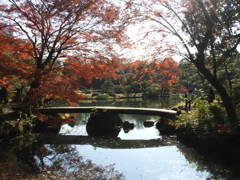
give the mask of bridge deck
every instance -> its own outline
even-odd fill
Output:
[[[120,114],[139,114],[152,115],[165,116],[163,115],[171,116],[175,116],[177,113],[177,111],[171,110],[162,109],[154,108],[145,108],[127,107],[119,107],[101,106],[88,106],[84,107],[53,107],[43,108],[39,109],[39,112],[47,114],[56,113],[82,113],[101,112],[112,112]]]

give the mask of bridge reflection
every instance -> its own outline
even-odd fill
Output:
[[[65,144],[86,145],[91,145],[95,147],[109,148],[112,149],[121,149],[142,148],[148,148],[153,147],[168,146],[176,144],[175,138],[165,137],[156,139],[144,140],[138,140],[140,139],[134,140],[122,140],[119,138],[113,138],[99,137],[79,136],[73,135],[75,136],[69,135],[40,135],[39,137],[40,143],[47,144]]]

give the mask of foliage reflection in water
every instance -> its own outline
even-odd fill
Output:
[[[201,155],[194,150],[176,141],[171,138],[162,136],[155,127],[146,128],[142,125],[144,121],[149,120],[155,121],[159,118],[155,116],[129,115],[121,115],[122,121],[128,121],[134,124],[134,129],[126,133],[122,129],[117,137],[123,140],[141,139],[150,140],[159,138],[168,143],[168,146],[164,146],[158,141],[154,146],[145,148],[124,148],[113,148],[109,146],[99,146],[99,143],[82,145],[76,145],[76,150],[84,157],[92,160],[94,163],[103,165],[114,164],[116,169],[123,173],[126,179],[159,180],[163,179],[170,180],[220,180],[218,179],[227,180],[238,180],[240,176],[238,172],[232,169],[228,169],[227,166],[222,166],[218,161],[214,161],[206,155]],[[82,105],[95,105],[118,106],[149,107],[167,107],[176,103],[167,102],[167,100],[162,101],[157,99],[146,102],[139,99],[138,100],[114,102],[112,101],[108,102],[104,101],[96,102],[83,102]],[[64,133],[75,135],[87,135],[85,128],[85,125],[89,115],[85,114],[79,114],[79,118],[81,121],[73,128],[66,125],[62,127]],[[110,142],[107,138],[105,142]]]
[[[46,145],[35,143],[28,146],[17,144],[19,146],[14,146],[11,144],[10,146],[6,146],[1,145],[0,150],[1,155],[0,164],[0,179],[2,180],[29,179],[33,180],[42,179],[55,179],[84,180],[88,179],[93,180],[106,180],[125,179],[123,175],[116,170],[113,165],[103,166],[99,166],[84,158],[80,156],[75,146],[69,145]]]
[[[159,118],[155,116],[121,115],[122,121],[127,121],[134,124],[134,128],[127,133],[121,130],[117,139],[95,138],[88,138],[85,125],[90,114],[78,114],[78,123],[73,127],[66,125],[62,126],[60,134],[77,135],[82,135],[83,140],[80,146],[74,143],[67,145],[66,141],[60,141],[58,145],[49,143],[47,144],[42,144],[32,139],[25,141],[18,139],[10,145],[4,144],[0,144],[0,151],[1,155],[0,162],[0,179],[79,179],[88,180],[103,179],[154,180],[205,180],[209,179],[238,180],[240,176],[238,170],[228,169],[224,166],[219,165],[218,161],[213,161],[176,141],[174,137],[162,136],[154,126],[145,128],[143,122],[147,120],[155,121]],[[127,105],[122,102],[122,107]],[[157,101],[154,106],[157,107]],[[130,105],[134,106],[134,102]]]
[[[100,146],[99,142],[94,145],[91,143],[84,145],[75,145],[76,149],[82,156],[92,160],[94,163],[103,165],[114,164],[116,169],[123,173],[126,178],[130,180],[133,179],[153,180],[162,179],[174,180],[178,179],[187,180],[185,179],[194,180],[192,179],[201,180],[210,177],[210,173],[205,170],[199,172],[195,163],[189,163],[187,160],[178,148],[179,144],[175,139],[175,138],[160,136],[159,131],[155,127],[145,128],[143,122],[147,120],[157,121],[158,117],[154,116],[132,115],[121,115],[121,119],[124,121],[128,121],[134,124],[134,129],[126,133],[122,129],[117,137],[122,140],[115,139],[116,142],[122,143],[122,141],[126,141],[132,142],[133,138],[137,142],[144,140],[154,143],[149,146],[149,144],[145,144],[142,146],[137,146],[131,147],[130,142],[128,147],[119,145],[114,147],[109,144],[113,144],[107,139],[109,146]],[[63,126],[61,133],[65,133],[71,135],[86,135],[85,124],[87,116],[83,117],[81,122],[80,120],[78,125],[72,128],[68,126]],[[153,139],[158,139],[157,141],[153,141]]]

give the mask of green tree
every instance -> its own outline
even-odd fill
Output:
[[[145,97],[157,97],[161,95],[161,89],[162,89],[160,85],[158,84],[152,84],[146,88],[146,92],[144,94]]]
[[[181,62],[180,60],[179,69],[180,73],[179,78],[179,84],[183,87],[187,89],[201,89],[205,91],[206,93],[210,86],[210,85],[204,77],[199,73],[197,69],[193,64],[186,60],[182,60]]]
[[[101,88],[103,92],[108,93],[114,93],[114,90],[115,86],[112,81],[113,80],[107,79],[106,78],[101,87]]]

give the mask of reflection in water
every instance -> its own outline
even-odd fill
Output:
[[[228,156],[233,156],[230,154],[226,154],[226,157],[222,157],[222,159],[215,159],[211,156],[210,155],[205,153],[206,154],[200,153],[202,154],[197,153],[193,148],[189,148],[181,144],[177,144],[179,145],[177,146],[179,150],[185,157],[190,164],[196,164],[198,172],[199,171],[204,172],[210,172],[208,178],[210,180],[239,180],[240,178],[240,170],[239,163],[236,158],[235,162],[233,159],[230,163],[228,162],[224,162],[225,158],[228,158]]]
[[[120,115],[123,121],[128,121],[134,124],[135,128],[127,133],[125,133],[123,129],[119,132],[118,138],[122,139],[123,144],[114,145],[114,150],[109,140],[108,141],[107,146],[99,145],[100,139],[97,144],[88,143],[92,145],[76,145],[76,149],[80,152],[81,155],[90,159],[95,163],[104,165],[115,164],[115,167],[125,175],[127,179],[141,179],[145,180],[166,179],[172,180],[179,179],[185,180],[200,179],[206,179],[209,175],[208,171],[200,172],[197,171],[197,167],[187,162],[185,158],[175,145],[176,141],[165,141],[167,146],[162,146],[159,139],[164,139],[164,137],[159,136],[159,132],[155,127],[145,128],[143,124],[144,121],[149,120],[155,121],[159,118],[155,116],[124,115]],[[68,129],[69,134],[74,135],[87,135],[84,131],[85,126],[82,124],[77,127],[74,127],[72,132],[67,125],[62,128],[64,129]],[[135,139],[139,139],[142,145],[137,147]],[[126,141],[128,149],[123,149],[124,145]],[[113,140],[116,144],[118,140]],[[134,140],[135,145],[131,145]],[[149,142],[144,145],[143,142]],[[64,131],[60,132],[64,134]],[[153,144],[149,143],[153,141]]]
[[[119,170],[125,175],[127,179],[132,180],[138,179],[149,180],[165,179],[170,180],[200,180],[208,178],[208,172],[198,172],[195,166],[189,164],[184,157],[178,150],[176,146],[169,146],[154,148],[128,149],[123,150],[121,149],[113,149],[97,148],[87,145],[82,146],[77,146],[77,149],[83,156],[93,160],[95,163],[104,165],[108,164],[115,163],[115,167]]]
[[[156,147],[173,145],[175,143],[175,139],[167,137],[160,138],[156,139],[150,139],[146,140],[140,139],[125,139],[123,140],[119,138],[96,137],[83,136],[71,135],[66,136],[52,135],[51,136],[47,135],[43,135],[38,139],[41,139],[41,143],[46,144],[62,144],[87,145],[85,144],[91,145],[95,147],[107,148],[110,149],[124,149],[141,148]]]
[[[107,139],[108,143],[103,145],[99,139],[97,144],[87,143],[84,145],[75,145],[77,151],[84,157],[90,159],[97,164],[107,165],[110,164],[115,164],[115,168],[122,172],[126,178],[130,180],[134,179],[153,180],[159,179],[174,180],[203,180],[212,179],[216,180],[220,179],[227,180],[238,180],[240,176],[231,170],[224,167],[215,161],[210,160],[210,161],[191,149],[175,141],[165,141],[167,146],[161,146],[161,141],[152,141],[152,139],[165,139],[159,133],[159,132],[155,127],[145,128],[143,122],[147,120],[157,121],[159,117],[153,116],[131,115],[120,115],[122,121],[127,121],[134,124],[134,129],[127,133],[126,134],[122,128],[118,136],[124,143],[117,145]],[[80,123],[80,125],[71,129],[71,128],[66,125],[62,129],[68,129],[68,134],[74,135],[86,135],[86,132],[84,123]],[[136,146],[131,145],[132,140],[138,140],[141,142],[144,140],[155,143],[146,146]],[[125,149],[122,147],[125,142],[129,142]],[[111,140],[116,142],[120,140]],[[64,131],[60,132],[64,134]],[[132,148],[128,147],[132,146]]]
[[[85,160],[80,156],[78,151],[76,151],[76,147],[72,146],[60,145],[61,146],[51,145],[47,145],[49,146],[45,146],[48,152],[48,155],[44,157],[43,161],[44,163],[44,169],[42,170],[46,170],[51,169],[54,174],[54,175],[58,175],[59,178],[63,175],[69,179],[97,179],[95,180],[102,179],[121,179],[123,178],[122,174],[121,174],[114,170],[115,169],[111,166],[105,167],[101,167],[97,166],[90,161],[89,160]]]
[[[117,179],[138,180],[208,180],[212,178],[216,180],[239,180],[240,174],[239,167],[234,171],[212,160],[210,161],[205,157],[200,155],[190,148],[182,145],[173,138],[163,137],[155,127],[144,128],[143,121],[150,120],[156,122],[159,118],[155,116],[131,115],[121,115],[122,121],[127,121],[134,124],[134,129],[125,134],[123,128],[116,139],[104,139],[98,138],[94,139],[87,137],[86,127],[86,123],[90,115],[88,114],[79,114],[76,126],[72,127],[66,125],[62,126],[60,134],[71,135],[81,135],[84,137],[73,137],[71,141],[67,138],[59,139],[55,139],[51,136],[44,139],[49,143],[43,144],[36,141],[20,142],[9,145],[4,144],[0,145],[0,179],[7,179],[11,180],[20,179],[70,179],[95,180],[102,179],[113,180]],[[121,102],[121,106],[137,106],[134,102]],[[159,102],[145,107],[160,107]],[[79,146],[74,138],[78,138]],[[145,106],[143,101],[139,105]],[[106,103],[101,105],[110,105]],[[69,143],[73,143],[70,145],[65,145]],[[19,146],[12,146],[14,144]],[[130,105],[125,104],[130,103]]]
[[[75,146],[65,145],[46,145],[34,144],[34,146],[30,146],[22,148],[21,146],[15,146],[11,145],[7,147],[0,146],[1,150],[0,169],[0,179],[6,180],[25,179],[30,179],[34,180],[39,179],[52,179],[56,180],[60,179],[81,180],[89,179],[96,180],[106,180],[125,179],[123,175],[114,169],[113,165],[103,166],[98,166],[90,161],[85,159],[80,156]]]
[[[151,148],[138,148],[130,149],[130,146],[126,149],[114,149],[110,146],[111,142],[107,139],[95,139],[96,143],[81,145],[49,145],[33,144],[30,146],[23,147],[19,146],[0,146],[0,151],[1,155],[0,162],[0,179],[75,179],[97,179],[113,179],[134,179],[153,180],[157,179],[182,180],[191,180],[222,179],[237,180],[239,176],[239,172],[235,174],[222,166],[220,166],[213,161],[208,161],[191,149],[184,146],[173,141],[169,141],[168,146],[151,146]],[[113,144],[117,142],[112,139]],[[95,164],[101,164],[101,167]],[[86,158],[93,161],[85,160]],[[101,140],[104,145],[101,145]],[[115,164],[114,166],[108,164]],[[123,174],[119,173],[118,171],[122,172]],[[156,144],[160,142],[155,142]]]

